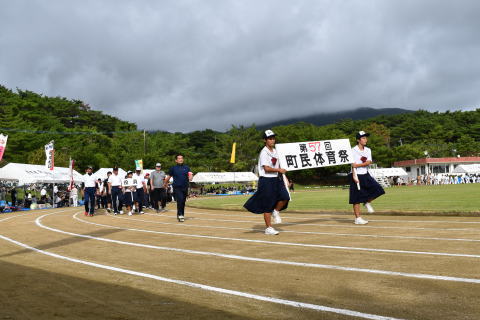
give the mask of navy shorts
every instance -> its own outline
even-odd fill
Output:
[[[132,206],[134,201],[136,200],[136,196],[134,191],[132,196],[132,192],[126,192],[123,194],[122,201],[123,205],[128,206]],[[132,197],[133,195],[133,199],[132,201]]]

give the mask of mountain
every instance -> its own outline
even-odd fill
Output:
[[[377,109],[365,107],[347,111],[316,114],[302,117],[285,119],[269,123],[256,125],[258,129],[262,130],[277,126],[295,124],[293,123],[303,122],[313,124],[319,126],[330,124],[333,124],[341,120],[347,119],[358,120],[363,120],[382,115],[394,115],[414,112],[415,111],[398,108],[383,108]]]

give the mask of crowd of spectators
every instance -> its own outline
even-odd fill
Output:
[[[480,174],[471,174],[453,175],[445,173],[441,173],[435,174],[428,174],[420,175],[415,179],[403,177],[391,177],[391,185],[397,186],[404,185],[438,185],[457,184],[480,183]]]

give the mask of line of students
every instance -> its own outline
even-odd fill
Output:
[[[95,196],[97,195],[104,207],[106,203],[108,213],[113,211],[114,215],[123,214],[122,206],[126,207],[128,215],[133,215],[134,211],[143,215],[143,210],[144,204],[149,202],[145,199],[149,196],[157,213],[165,212],[166,205],[168,198],[169,181],[173,177],[173,192],[175,200],[177,204],[177,218],[179,222],[184,222],[184,212],[185,204],[188,193],[189,183],[192,179],[193,175],[188,166],[184,164],[184,159],[182,154],[176,154],[175,159],[176,165],[170,168],[168,175],[161,169],[161,164],[157,163],[154,171],[148,177],[148,173],[145,177],[141,174],[141,168],[136,168],[136,172],[128,171],[126,177],[122,178],[117,167],[113,168],[112,172],[107,172],[107,178],[103,181],[100,179],[96,180],[92,173],[92,167],[88,167],[84,176],[83,188],[85,203],[85,216],[93,216],[95,208]]]

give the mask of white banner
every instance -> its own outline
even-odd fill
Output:
[[[4,152],[6,147],[8,136],[9,135],[6,135],[0,134],[0,161],[2,160]]]
[[[46,168],[50,170],[54,170],[54,142],[53,140],[46,145],[45,146],[46,159],[45,164]]]
[[[314,141],[279,144],[275,146],[279,155],[280,167],[289,171],[316,168],[330,166],[350,164],[353,163],[353,158],[350,143],[348,139],[338,139],[334,140]]]

